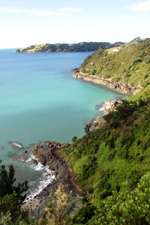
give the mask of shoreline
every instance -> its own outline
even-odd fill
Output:
[[[74,75],[72,76],[75,78],[81,79],[92,82],[103,85],[106,87],[110,87],[109,88],[124,94],[134,95],[139,92],[142,88],[138,86],[136,87],[132,87],[128,84],[121,84],[118,82],[112,82],[111,79],[106,79],[102,78],[92,75],[88,75],[81,72],[80,68],[74,68],[76,69],[72,69],[71,72],[73,72]]]
[[[71,145],[68,143],[61,143],[53,141],[42,141],[42,143],[33,146],[33,150],[32,152],[35,157],[34,163],[40,163],[45,166],[48,166],[50,170],[54,171],[55,173],[55,177],[52,181],[52,182],[48,184],[48,186],[44,188],[41,192],[34,197],[30,199],[31,196],[25,200],[28,200],[22,204],[21,208],[23,209],[28,208],[31,212],[31,207],[33,213],[32,215],[36,214],[40,211],[41,213],[44,209],[45,204],[50,198],[50,190],[54,194],[58,188],[60,183],[64,185],[68,185],[65,188],[65,193],[68,194],[72,191],[72,196],[74,199],[78,195],[83,196],[87,193],[83,193],[81,189],[76,185],[73,179],[73,172],[68,166],[68,162],[65,158],[61,156],[63,152],[63,148],[67,148]],[[81,206],[79,204],[77,207]]]
[[[53,141],[43,141],[42,143],[33,146],[33,153],[36,157],[35,161],[40,163],[45,166],[47,165],[50,169],[55,171],[55,177],[41,192],[31,199],[27,199],[27,201],[22,204],[21,208],[27,208],[30,210],[32,207],[33,215],[38,213],[38,211],[42,212],[47,201],[50,197],[50,190],[54,195],[60,183],[69,185],[65,190],[68,195],[71,190],[73,198],[78,194],[81,196],[86,195],[86,193],[83,193],[81,189],[75,184],[73,177],[73,172],[68,166],[67,160],[61,156],[64,148],[71,144],[65,143],[61,143]],[[115,91],[121,92],[121,93],[125,94],[134,95],[142,89],[140,87],[136,88],[132,88],[127,85],[121,85],[116,82],[112,82],[108,79],[99,78],[92,75],[83,74],[80,70],[80,67],[75,69],[71,70],[74,74],[73,78],[77,78],[92,82],[103,85]],[[103,102],[98,111],[103,111],[107,113],[116,109],[114,108],[121,102],[119,98],[114,100],[110,100]],[[98,116],[95,121],[91,120],[87,123],[91,123],[93,127],[98,128],[104,125],[106,121],[102,117],[104,116]]]

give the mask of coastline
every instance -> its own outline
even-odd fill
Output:
[[[63,149],[68,147],[71,145],[68,143],[61,143],[53,141],[42,141],[42,143],[33,146],[33,155],[35,156],[34,163],[37,164],[40,162],[42,165],[47,166],[52,170],[55,172],[55,177],[50,184],[41,191],[41,192],[31,199],[29,198],[33,196],[30,196],[30,197],[26,199],[26,202],[22,204],[21,208],[23,209],[27,208],[31,211],[32,208],[32,216],[33,216],[37,215],[40,210],[41,213],[44,209],[45,204],[50,198],[50,192],[55,193],[60,183],[64,185],[66,185],[65,190],[66,194],[69,194],[71,190],[72,192],[72,197],[76,199],[77,195],[82,196],[86,195],[86,193],[83,193],[81,189],[76,185],[73,179],[73,172],[68,166],[68,162],[63,156],[62,158]],[[77,203],[77,208],[80,207],[80,202],[78,205]]]
[[[68,167],[68,163],[66,159],[62,157],[63,149],[71,145],[67,143],[61,143],[53,141],[43,141],[42,143],[33,146],[33,153],[36,158],[34,162],[35,163],[41,162],[45,166],[47,165],[50,169],[55,171],[55,179],[53,179],[51,183],[32,199],[27,200],[21,207],[24,208],[32,208],[33,214],[38,214],[38,211],[43,212],[45,204],[50,197],[50,190],[54,195],[60,183],[65,184],[63,185],[68,185],[65,190],[68,195],[71,190],[72,192],[72,196],[76,198],[77,194],[81,196],[86,195],[86,193],[83,193],[81,189],[75,184],[73,177],[73,171]],[[119,83],[110,81],[110,79],[105,79],[85,74],[80,71],[80,67],[75,69],[71,70],[74,74],[73,78],[77,78],[96,83],[101,84],[110,88],[116,91],[126,94],[133,95],[140,91],[142,89],[139,87],[133,88],[128,85],[120,85]],[[121,101],[116,99],[114,100],[109,100],[102,103],[102,107],[100,107],[99,111],[104,111],[106,114],[110,111],[114,111],[116,107]],[[98,116],[95,121],[91,120],[89,122],[94,128],[98,128],[102,126],[106,123],[102,116]]]
[[[80,68],[74,68],[76,69],[72,69],[71,72],[73,72],[74,75],[72,76],[75,78],[77,78],[92,82],[106,86],[114,90],[125,94],[134,95],[139,92],[142,88],[140,86],[134,87],[132,87],[128,84],[121,84],[118,82],[112,82],[111,79],[106,79],[102,78],[92,75],[88,75],[81,72]]]

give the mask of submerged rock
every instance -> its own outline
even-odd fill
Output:
[[[23,146],[20,142],[16,141],[8,141],[10,142],[6,142],[15,149],[19,149],[18,148],[20,149],[24,147]]]

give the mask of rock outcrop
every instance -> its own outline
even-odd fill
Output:
[[[40,162],[44,165],[50,166],[49,167],[50,169],[55,171],[56,178],[57,178],[59,182],[65,185],[67,184],[66,191],[68,194],[71,190],[73,195],[79,194],[80,195],[82,195],[83,194],[81,189],[78,188],[74,183],[73,179],[72,172],[69,168],[66,159],[61,156],[63,151],[63,148],[69,147],[71,145],[69,144],[60,143],[53,141],[43,141],[41,144],[37,145],[34,146],[34,148],[33,153],[38,160]]]
[[[85,74],[80,71],[80,68],[76,68],[76,69],[71,70],[74,74],[73,78],[78,78],[93,82],[101,84],[106,86],[117,91],[122,93],[126,93],[132,95],[132,94],[134,95],[140,91],[141,89],[141,87],[140,86],[136,87],[132,87],[128,84],[121,84],[118,82],[114,82],[110,80],[112,79],[106,79],[98,77],[93,75],[89,75]]]
[[[120,104],[121,104],[121,100],[117,100],[116,99],[112,100],[109,100],[103,103],[101,109],[100,107],[99,111],[105,111],[103,112],[107,113],[111,111],[115,111],[117,106]],[[94,128],[99,128],[105,125],[106,123],[106,122],[103,117],[104,116],[98,116],[95,120],[91,120],[87,123],[92,125],[90,126]]]

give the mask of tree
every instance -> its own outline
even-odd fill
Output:
[[[77,137],[75,136],[73,137],[72,138],[72,142],[75,142],[77,139]]]
[[[16,192],[17,196],[16,195],[19,204],[20,204],[25,200],[26,196],[26,193],[25,195],[21,195],[24,194],[22,193],[28,190],[28,182],[25,180],[26,181],[21,184],[19,182],[17,186],[14,186],[14,182],[16,181],[16,178],[14,178],[15,172],[13,165],[10,165],[9,167],[9,171],[6,170],[4,165],[0,166],[0,197],[4,197],[6,194],[11,195],[9,194],[13,194],[13,192]],[[1,160],[0,163],[2,162]]]
[[[39,221],[39,225],[67,225],[71,224],[73,217],[72,219],[71,212],[72,214],[75,210],[77,202],[81,200],[83,198],[78,196],[74,201],[71,195],[73,193],[71,192],[67,195],[65,192],[64,185],[60,184],[60,185],[54,195],[51,191],[50,195],[51,199],[49,200],[45,206],[45,211],[43,212],[43,216],[41,217]]]
[[[150,173],[148,173],[142,177],[138,185],[138,187],[131,191],[128,188],[128,183],[125,183],[125,189],[122,191],[118,193],[113,191],[113,195],[109,197],[104,201],[102,206],[99,210],[97,217],[93,224],[113,224],[120,225],[120,224],[124,225],[126,224],[131,225],[136,224],[141,225],[145,224],[146,225],[150,224],[150,209],[149,211],[150,205]]]
[[[89,124],[86,124],[85,128],[84,126],[85,133],[88,133],[90,130],[91,126],[90,122]]]
[[[26,220],[28,217],[28,210],[21,210],[20,207],[21,203],[25,200],[26,196],[27,195],[22,195],[23,192],[27,191],[28,187],[28,183],[26,180],[24,183],[20,184],[20,183],[16,186],[14,186],[14,182],[16,181],[16,178],[14,178],[15,171],[13,165],[11,165],[10,164],[9,169],[8,173],[3,164],[1,167],[0,165],[0,212],[4,214],[2,215],[6,215],[9,211],[9,215],[11,216],[12,221],[17,221],[15,220],[19,218],[23,218]],[[2,162],[0,159],[0,163]],[[5,223],[8,224],[10,223]]]

